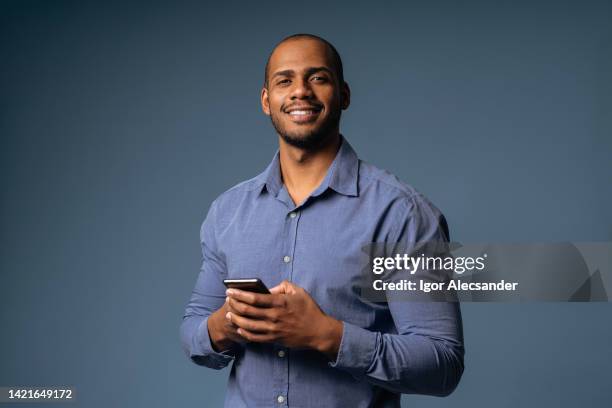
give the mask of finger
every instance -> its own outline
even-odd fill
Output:
[[[266,343],[272,342],[276,340],[275,336],[268,334],[259,333],[251,332],[245,329],[238,329],[238,334],[243,338],[251,342],[255,342]]]
[[[227,329],[227,335],[229,339],[236,342],[237,341],[244,340],[237,331],[238,329],[235,325],[231,324],[233,325]]]
[[[286,292],[286,286],[281,283],[282,284],[280,284],[269,289],[270,293],[273,294],[285,294]]]
[[[290,282],[286,280],[284,280],[276,286],[270,289],[271,294],[277,294],[286,293],[290,286]]]
[[[251,305],[261,307],[269,307],[273,305],[273,297],[269,294],[260,294],[252,292],[235,289],[227,289],[226,294],[230,297]]]
[[[270,332],[272,328],[270,323],[265,321],[252,319],[234,314],[235,313],[228,312],[227,317],[231,322],[235,324],[238,328],[237,330],[241,329],[245,329],[250,332],[265,333]]]
[[[229,307],[232,312],[241,316],[251,317],[258,318],[267,318],[268,314],[269,308],[264,308],[256,307],[233,298],[230,298],[229,303]]]
[[[283,280],[280,284],[270,289],[271,294],[294,294],[299,286],[296,285],[286,280]]]

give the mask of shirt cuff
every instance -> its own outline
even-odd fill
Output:
[[[343,322],[343,332],[341,341],[337,356],[336,361],[328,363],[331,367],[338,368],[345,370],[354,376],[362,376],[368,371],[373,361],[375,355],[379,333],[367,330],[350,323]]]
[[[206,317],[197,328],[193,341],[190,358],[197,364],[206,366],[215,369],[220,369],[226,367],[235,357],[231,354],[233,350],[228,350],[220,352],[216,352],[213,348],[208,331],[208,317]]]

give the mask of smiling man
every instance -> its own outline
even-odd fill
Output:
[[[201,270],[183,318],[181,337],[186,354],[197,364],[219,369],[233,362],[225,400],[225,407],[399,407],[401,393],[417,393],[444,396],[455,390],[463,371],[463,341],[459,305],[451,302],[374,302],[360,296],[361,247],[369,243],[398,243],[409,247],[423,241],[448,240],[447,224],[440,212],[422,195],[387,172],[361,161],[339,129],[341,112],[350,106],[350,90],[344,79],[341,58],[332,44],[314,35],[300,34],[285,38],[273,50],[266,65],[264,86],[261,92],[262,110],[270,117],[279,139],[279,151],[263,173],[226,191],[213,202],[200,232],[203,259]],[[255,277],[272,287],[269,295],[224,288],[223,279]]]

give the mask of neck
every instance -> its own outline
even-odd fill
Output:
[[[287,144],[283,139],[279,137],[279,153],[281,173],[283,180],[288,192],[295,204],[302,203],[321,183],[325,177],[327,172],[337,153],[341,142],[340,134],[336,133],[329,141],[315,150],[306,150]]]

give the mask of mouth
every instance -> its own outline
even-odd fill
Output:
[[[314,106],[302,106],[298,107],[291,107],[284,112],[289,115],[292,121],[296,123],[307,123],[315,121],[318,117],[321,111],[322,111],[322,107]]]

